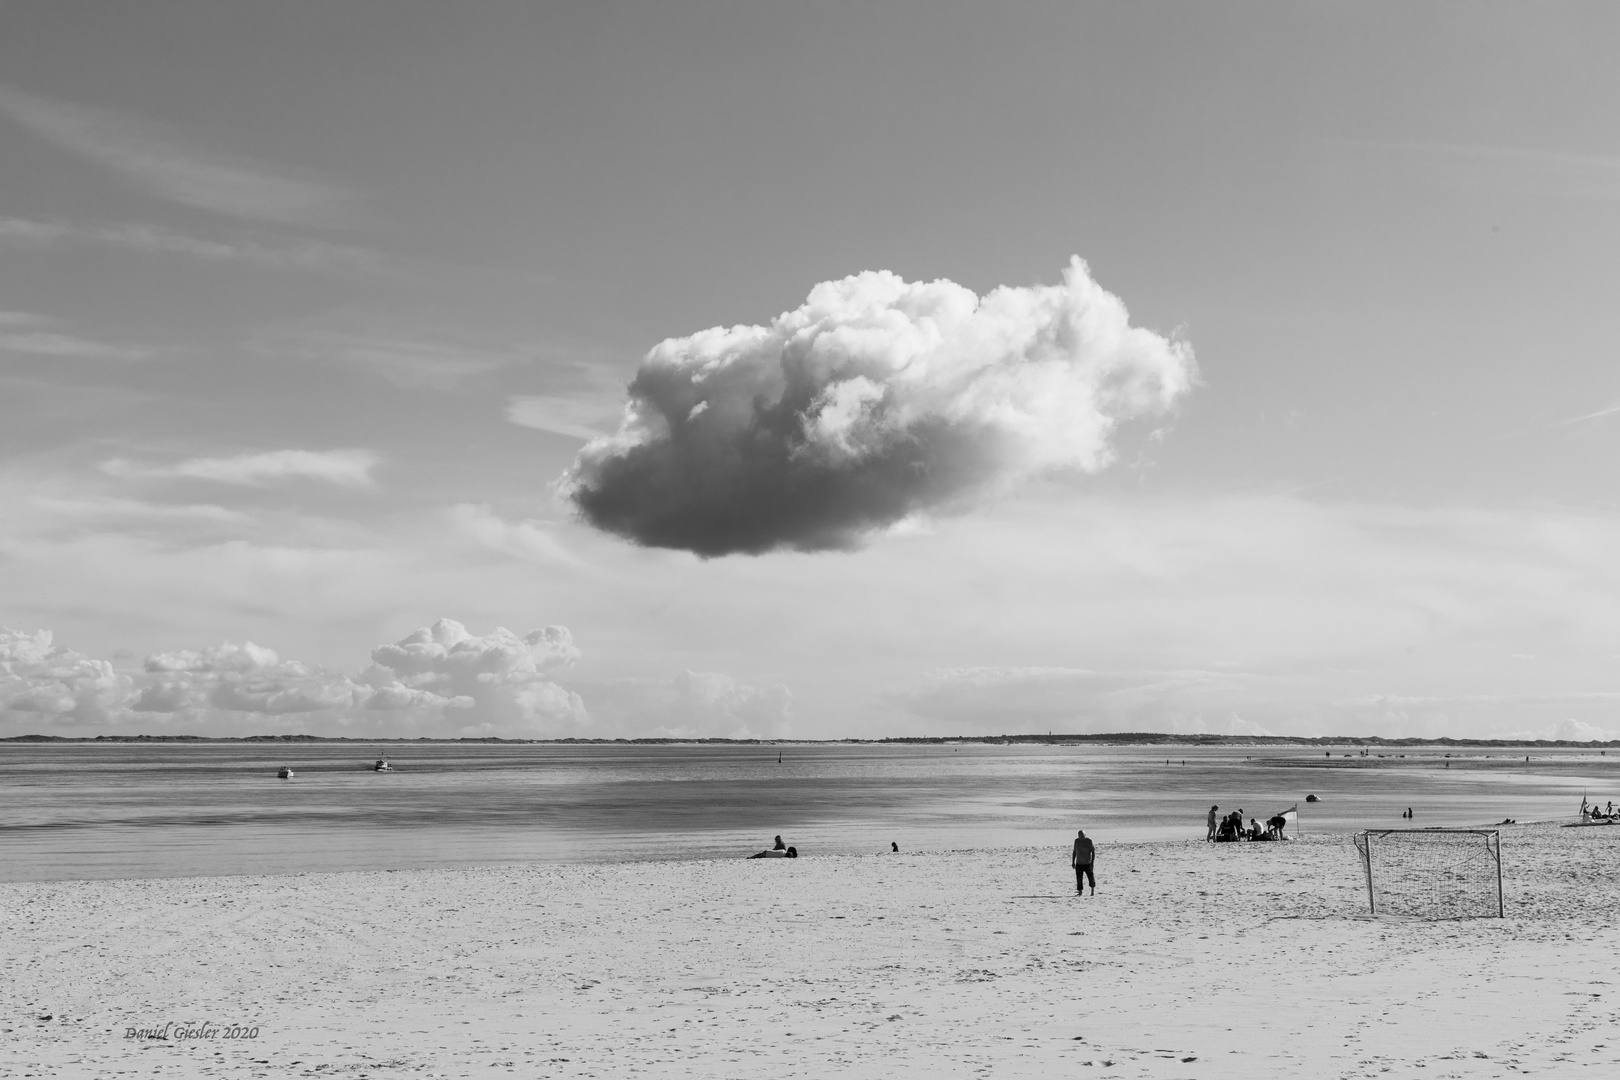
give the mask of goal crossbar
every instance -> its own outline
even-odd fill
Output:
[[[1365,881],[1371,914],[1396,914],[1432,918],[1504,917],[1504,911],[1499,830],[1432,828],[1412,829],[1365,830],[1354,837]]]

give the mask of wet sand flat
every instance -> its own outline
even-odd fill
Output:
[[[693,1076],[697,1077],[958,1076],[1277,1077],[1606,1075],[1620,1064],[1620,828],[1563,829],[1551,824],[1503,828],[1508,918],[1439,922],[1365,918],[1365,890],[1348,837],[1217,847],[1194,842],[1110,844],[1100,836],[1098,895],[1077,900],[1065,850],[1008,849],[917,854],[234,877],[0,884],[0,999],[10,1076]]]

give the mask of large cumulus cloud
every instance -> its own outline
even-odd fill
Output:
[[[867,535],[929,510],[960,503],[1053,469],[1097,472],[1113,460],[1115,431],[1124,421],[1168,415],[1192,386],[1197,375],[1191,346],[1130,324],[1125,305],[1093,280],[1084,261],[1074,258],[1057,286],[1001,287],[982,297],[948,280],[910,284],[890,272],[869,272],[815,286],[804,304],[767,325],[718,328],[662,342],[647,355],[633,381],[619,432],[587,443],[559,486],[589,523],[638,543],[714,556],[786,548],[816,550],[856,547]]]

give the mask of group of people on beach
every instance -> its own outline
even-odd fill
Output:
[[[1618,816],[1615,811],[1614,802],[1609,802],[1601,810],[1597,804],[1588,804],[1583,796],[1581,808],[1581,816],[1583,820],[1613,820]]]
[[[1285,840],[1284,829],[1288,820],[1281,814],[1271,816],[1262,827],[1258,819],[1250,818],[1245,826],[1244,813],[1241,807],[1221,818],[1218,805],[1212,805],[1208,814],[1206,841],[1218,843],[1233,842],[1276,841]]]

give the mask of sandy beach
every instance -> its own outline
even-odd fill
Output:
[[[1307,838],[1282,845],[1100,844],[1097,896],[1076,899],[1066,851],[1025,849],[746,860],[0,885],[7,1074],[22,1076],[457,1076],[736,1077],[916,1076],[1279,1077],[1599,1075],[1620,1065],[1620,999],[1614,958],[1620,945],[1620,827],[1572,829],[1544,823],[1502,830],[1508,918],[1442,922],[1365,917],[1364,890],[1349,837]]]

